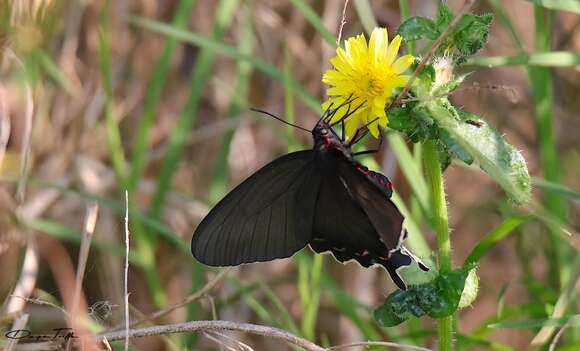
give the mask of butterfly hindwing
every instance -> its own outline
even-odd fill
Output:
[[[366,214],[380,236],[381,240],[389,250],[394,250],[398,249],[405,238],[406,232],[403,227],[404,218],[396,206],[390,199],[391,190],[390,183],[386,177],[381,174],[353,166],[349,161],[338,162],[338,174],[353,198]]]
[[[337,260],[341,262],[355,260],[364,267],[368,267],[378,264],[384,266],[398,287],[405,290],[406,285],[397,272],[398,268],[411,264],[412,258],[399,250],[389,252],[395,247],[388,247],[368,215],[359,203],[357,192],[352,190],[366,185],[351,185],[350,182],[369,182],[365,177],[359,178],[352,178],[355,174],[349,174],[344,178],[342,169],[346,167],[352,168],[354,172],[359,172],[351,162],[347,160],[339,153],[327,154],[322,162],[324,182],[321,183],[317,201],[312,240],[310,246],[316,252],[320,253],[330,251]],[[390,200],[383,193],[375,207],[389,206]],[[403,218],[389,217],[401,221],[397,224],[402,227]],[[396,223],[388,222],[389,228],[397,227]],[[398,238],[399,228],[397,233],[390,234]],[[390,207],[386,207],[386,211],[390,211]]]
[[[284,155],[265,166],[240,184],[215,206],[198,226],[193,236],[191,248],[194,257],[203,263],[212,266],[228,266],[288,257],[308,244],[311,239],[313,217],[317,194],[321,179],[318,167],[313,163],[314,153],[310,149]]]

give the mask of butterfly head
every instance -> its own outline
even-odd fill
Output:
[[[348,147],[338,135],[325,120],[320,120],[313,129],[312,133],[314,141],[314,149],[320,152],[325,152],[331,150],[336,150],[340,151],[346,155],[351,155]]]

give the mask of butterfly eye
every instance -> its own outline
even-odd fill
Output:
[[[326,129],[321,129],[320,133],[323,135],[327,135],[328,134],[328,130]]]

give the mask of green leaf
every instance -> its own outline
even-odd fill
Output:
[[[538,188],[542,189],[544,191],[548,191],[559,195],[575,201],[580,201],[580,192],[568,188],[568,187],[539,178],[533,178],[533,185]]]
[[[472,250],[468,257],[465,260],[463,266],[467,269],[473,268],[480,260],[483,255],[497,242],[501,240],[514,231],[518,227],[529,220],[532,216],[516,216],[518,217],[513,217],[506,220],[499,226],[490,232],[482,239],[478,243]]]
[[[519,205],[527,203],[531,196],[531,182],[526,163],[520,152],[511,145],[507,143],[501,134],[485,123],[481,125],[474,125],[466,122],[470,120],[478,121],[482,119],[475,115],[462,111],[458,111],[445,99],[426,101],[421,105],[437,123],[439,127],[445,130],[454,143],[458,144],[478,162],[482,170],[489,174],[506,192],[515,203]]]
[[[428,283],[409,287],[406,291],[398,290],[388,296],[384,304],[374,311],[374,317],[381,326],[388,327],[395,326],[412,317],[419,317],[426,314],[433,318],[444,318],[454,313],[457,309],[464,287],[469,270],[462,268],[448,273],[440,274],[432,281]]]
[[[402,323],[410,317],[404,314],[401,317],[394,307],[394,306],[404,295],[404,291],[398,290],[389,296],[383,305],[378,308],[374,311],[374,318],[381,326],[386,327],[391,327],[396,326]]]
[[[445,130],[441,134],[441,141],[447,148],[451,153],[451,154],[465,163],[469,165],[473,163],[474,159],[472,155],[452,138]]]
[[[560,327],[568,324],[568,326],[573,327],[580,326],[580,314],[573,315],[559,318],[538,319],[522,320],[515,320],[496,323],[488,325],[488,328],[498,329],[509,328],[528,329],[537,328],[547,326],[553,326]]]
[[[445,82],[435,85],[432,91],[431,96],[442,96],[450,94],[458,88],[468,75],[466,74],[457,76],[453,76],[452,78]],[[439,74],[444,75],[443,70],[437,70],[436,72]],[[444,78],[439,78],[442,79]]]
[[[424,141],[428,139],[437,139],[439,136],[439,131],[432,118],[430,118],[425,114],[426,110],[413,108],[416,104],[411,103],[406,106],[394,108],[389,111],[389,127],[400,132],[405,133],[410,140],[415,143]]]
[[[539,66],[552,67],[569,67],[580,66],[580,54],[578,53],[565,51],[552,51],[550,52],[542,52],[527,54],[524,53],[511,56],[486,56],[468,59],[465,64],[491,67],[517,65]]]
[[[493,19],[493,15],[490,14],[478,15],[468,13],[462,17],[454,29],[452,34],[454,46],[462,56],[469,56],[474,54],[482,48],[487,41],[489,32],[489,26]]]
[[[438,8],[437,19],[436,18],[437,26],[441,32],[445,30],[445,29],[451,22],[455,16],[452,10],[447,4],[446,2],[441,1],[439,4]]]
[[[560,10],[572,12],[580,14],[580,1],[576,0],[527,0],[539,6],[542,6],[551,9],[556,10]]]
[[[426,39],[435,40],[440,36],[440,32],[437,26],[433,20],[423,17],[416,16],[418,17],[412,17],[403,22],[400,26],[398,30],[398,34],[402,36],[406,42],[415,41],[421,39]]]

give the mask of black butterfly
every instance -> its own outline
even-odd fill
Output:
[[[192,238],[191,248],[194,258],[209,266],[229,266],[288,257],[308,245],[317,253],[330,251],[338,261],[343,262],[353,259],[365,267],[377,264],[384,266],[398,287],[405,290],[405,284],[397,272],[400,267],[410,265],[414,257],[402,244],[408,234],[403,225],[404,217],[390,199],[393,187],[386,176],[369,170],[354,159],[355,155],[369,152],[353,153],[350,148],[367,133],[365,127],[359,129],[349,143],[345,143],[344,136],[339,137],[329,122],[343,105],[333,110],[327,110],[311,132],[314,140],[314,149],[295,152],[283,156],[266,165],[239,185],[222,199],[199,224]],[[349,103],[349,111],[341,118],[342,122],[356,110],[350,111]],[[417,260],[423,270],[429,269]]]

